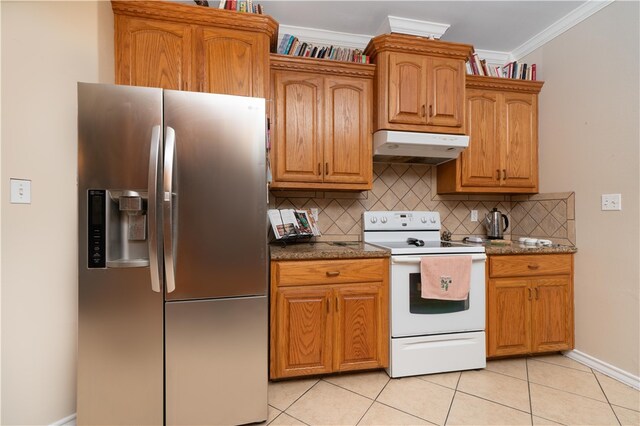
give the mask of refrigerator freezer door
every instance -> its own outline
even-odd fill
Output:
[[[77,424],[129,424],[162,425],[163,419],[163,294],[152,290],[150,267],[103,268],[88,269],[88,189],[148,191],[151,144],[154,126],[162,126],[162,91],[155,89],[78,83],[78,163],[79,271],[78,365]]]
[[[175,159],[171,194],[164,193],[165,212],[171,210],[172,218],[165,213],[165,221],[173,220],[174,232],[171,245],[165,244],[165,260],[167,250],[173,250],[173,262],[164,264],[167,270],[175,266],[175,291],[166,293],[167,300],[182,300],[257,295],[267,294],[266,156],[265,151],[265,104],[263,99],[202,93],[164,91],[164,116],[166,129],[175,129]],[[174,204],[170,210],[166,205],[170,200]]]
[[[268,306],[266,296],[254,297],[177,302],[166,302],[166,425],[197,425],[240,424],[264,421],[267,417],[267,343]]]

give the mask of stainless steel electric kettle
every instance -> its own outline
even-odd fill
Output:
[[[509,224],[508,217],[504,214],[497,210],[497,208],[493,208],[492,211],[487,214],[484,220],[484,224],[487,229],[487,235],[488,239],[503,239],[503,232],[508,228]]]

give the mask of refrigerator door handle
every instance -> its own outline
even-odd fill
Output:
[[[173,185],[176,150],[175,138],[175,130],[167,125],[165,133],[164,184],[164,210],[163,214],[164,246],[164,255],[167,293],[172,293],[175,289],[175,279],[174,230],[174,216],[173,212],[174,206],[173,199],[175,195]]]
[[[148,238],[149,260],[151,279],[151,287],[154,292],[161,292],[161,266],[158,256],[158,221],[157,200],[159,172],[159,160],[161,137],[161,126],[157,125],[152,128],[149,166],[148,183]]]

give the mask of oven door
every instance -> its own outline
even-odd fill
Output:
[[[463,301],[449,301],[421,298],[420,264],[421,256],[401,255],[391,257],[391,295],[390,299],[391,321],[391,337],[413,336],[485,330],[485,270],[486,254],[435,254],[430,256],[472,256],[469,297]]]

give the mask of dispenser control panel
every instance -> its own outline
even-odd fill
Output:
[[[106,236],[106,190],[88,190],[88,268],[106,268],[106,246],[105,242]]]

